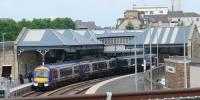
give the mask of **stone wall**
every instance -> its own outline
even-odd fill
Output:
[[[190,55],[188,56],[194,59],[200,59],[200,52],[199,54],[200,48],[200,35],[197,29],[196,30],[195,28],[194,33],[192,37],[192,41],[191,39],[192,43],[190,48],[189,48],[191,51],[191,57]],[[189,51],[189,50],[188,49],[188,51]]]
[[[18,74],[17,75],[18,71],[18,70],[15,64],[16,60],[14,46],[5,46],[5,50],[4,48],[5,52],[5,64],[8,65],[6,64],[12,65],[12,70],[11,77],[14,79],[16,79]],[[3,50],[1,48],[0,51],[0,66],[4,65],[3,59],[4,60],[3,54]],[[2,66],[0,69],[0,73],[2,73]],[[1,76],[0,81],[2,78]]]

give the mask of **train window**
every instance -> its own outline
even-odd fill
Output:
[[[102,69],[107,69],[107,65],[106,62],[99,62],[99,67],[100,71]]]
[[[70,68],[63,68],[65,69],[61,69],[60,72],[60,77],[64,77],[67,76],[72,75],[72,69]]]
[[[110,68],[114,68],[116,65],[116,61],[114,59],[113,61],[109,61]]]
[[[137,61],[138,64],[143,64],[143,58],[138,58]]]
[[[93,66],[93,70],[98,70],[98,63],[93,63],[92,66]]]
[[[135,59],[131,59],[131,65],[135,64]]]
[[[124,59],[120,59],[119,61],[118,59],[118,65],[121,67],[128,67],[128,60]]]
[[[82,70],[85,72],[89,72],[90,71],[89,64],[84,64],[86,65],[81,65]]]
[[[80,72],[80,67],[79,66],[75,66],[74,69],[74,73],[77,74]]]

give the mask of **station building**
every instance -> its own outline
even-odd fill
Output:
[[[143,48],[144,46],[145,52],[146,53],[150,53],[150,43],[152,47],[152,52],[153,54],[157,54],[157,48],[158,50],[158,51],[160,62],[164,62],[164,58],[168,58],[170,56],[183,56],[184,54],[184,45],[185,43],[185,48],[186,54],[189,58],[198,59],[200,58],[200,53],[199,55],[200,47],[200,35],[196,26],[178,26],[174,27],[152,27],[145,30],[143,34],[139,35],[133,39],[127,46],[126,44],[126,48],[134,48],[134,47],[136,43],[137,48]]]
[[[96,57],[100,56],[103,52],[104,48],[103,44],[98,40],[96,38],[93,32],[89,31],[85,31],[84,35],[79,34],[76,32],[70,29],[63,30],[43,29],[23,29],[19,35],[16,41],[18,60],[18,73],[23,75],[23,76],[27,75],[28,72],[33,70],[36,67],[43,64],[59,63],[71,60],[75,60],[87,59],[87,56],[94,57]]]
[[[154,27],[141,30],[129,30],[131,31],[125,30],[80,30],[62,29],[56,30],[58,29],[23,29],[19,35],[17,39],[15,44],[17,53],[17,63],[15,64],[16,70],[18,75],[21,74],[25,76],[28,72],[33,70],[37,66],[44,64],[59,63],[71,60],[91,59],[95,58],[99,58],[109,56],[113,57],[134,54],[134,50],[142,51],[143,53],[143,45],[145,49],[144,52],[149,55],[149,48],[152,43],[152,51],[155,55],[157,51],[157,46],[158,46],[160,62],[164,62],[164,58],[168,58],[170,56],[183,56],[184,47],[184,42],[186,45],[186,55],[191,58],[200,58],[200,54],[198,53],[200,50],[200,35],[198,31],[196,26],[181,26],[179,27]],[[135,44],[137,48],[134,48]]]

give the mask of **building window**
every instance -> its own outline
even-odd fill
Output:
[[[161,11],[159,11],[160,14],[164,14],[163,13],[162,9]]]
[[[153,13],[154,15],[154,11],[150,11],[151,16]]]
[[[197,18],[196,21],[199,21],[199,18]]]

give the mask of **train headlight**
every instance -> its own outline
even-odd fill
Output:
[[[50,85],[47,83],[44,84],[45,88],[46,87]]]
[[[32,85],[37,86],[38,86],[38,83],[35,83]]]

